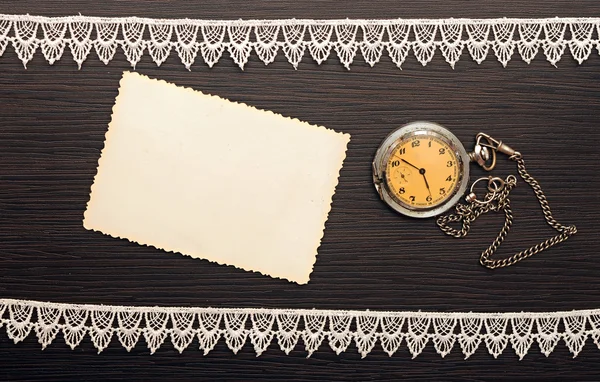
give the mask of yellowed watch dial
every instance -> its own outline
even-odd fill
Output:
[[[402,203],[416,209],[423,208],[430,208],[440,205],[452,195],[458,186],[461,162],[460,164],[455,153],[447,142],[436,135],[414,134],[400,141],[392,151],[386,164],[386,182],[393,197]]]

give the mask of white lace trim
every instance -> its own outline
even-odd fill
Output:
[[[404,342],[414,358],[431,342],[437,352],[443,357],[459,346],[466,359],[472,355],[483,343],[491,355],[497,357],[510,345],[521,360],[535,341],[544,355],[548,356],[561,339],[575,358],[590,336],[600,349],[600,309],[543,313],[452,313],[430,312],[398,312],[284,309],[150,307],[64,304],[22,300],[0,299],[0,327],[4,326],[9,338],[16,343],[23,341],[33,330],[43,348],[47,347],[61,331],[65,341],[73,350],[88,334],[99,353],[107,347],[114,335],[128,352],[143,338],[152,354],[169,338],[175,348],[181,352],[197,338],[199,347],[205,355],[213,349],[219,339],[223,337],[228,347],[236,354],[249,339],[257,356],[265,352],[275,337],[281,350],[287,354],[295,348],[301,339],[309,356],[326,340],[330,348],[338,354],[347,350],[352,341],[363,358],[378,344],[391,357]]]
[[[535,19],[506,18],[490,19],[465,19],[313,20],[290,19],[270,20],[224,20],[121,18],[102,18],[82,16],[48,17],[0,14],[0,57],[10,42],[25,67],[39,47],[49,64],[59,61],[67,45],[79,69],[93,48],[102,62],[108,65],[119,46],[129,62],[134,68],[146,50],[159,67],[174,49],[184,66],[189,70],[200,53],[205,63],[210,67],[217,63],[225,51],[242,70],[253,50],[266,65],[273,62],[280,49],[295,69],[307,51],[318,64],[324,63],[334,50],[341,62],[348,70],[358,53],[371,66],[379,62],[385,50],[392,61],[400,68],[410,51],[423,66],[430,62],[438,49],[453,69],[466,48],[472,59],[479,63],[486,59],[491,49],[499,62],[506,66],[516,50],[525,62],[530,63],[541,49],[548,62],[556,66],[567,47],[574,58],[580,64],[590,56],[593,46],[599,50],[600,18],[557,18]]]

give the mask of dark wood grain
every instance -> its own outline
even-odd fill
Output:
[[[84,230],[81,223],[122,70],[130,69],[120,51],[107,67],[92,54],[79,72],[69,55],[50,67],[38,53],[25,71],[10,46],[0,60],[0,297],[61,302],[177,306],[224,306],[449,311],[540,311],[600,308],[597,220],[600,213],[600,179],[598,114],[600,110],[600,59],[596,52],[581,66],[566,54],[555,69],[540,56],[529,65],[516,58],[504,69],[491,56],[479,66],[465,55],[453,71],[438,54],[426,68],[410,55],[401,71],[386,57],[372,69],[359,58],[347,72],[334,56],[319,67],[307,56],[295,71],[281,55],[267,68],[253,55],[243,73],[226,57],[211,70],[198,61],[188,73],[174,54],[158,69],[146,55],[136,68],[141,73],[352,134],[352,138],[310,284],[302,286],[145,247]],[[558,221],[577,224],[580,233],[566,243],[508,269],[490,272],[478,265],[478,254],[495,236],[502,223],[501,215],[480,219],[467,239],[459,240],[442,235],[431,220],[413,220],[399,216],[380,202],[371,184],[370,163],[380,141],[395,127],[414,120],[430,120],[448,126],[468,147],[479,130],[501,138],[526,155],[528,167],[543,186]],[[435,380],[598,379],[600,352],[591,340],[575,360],[561,342],[549,358],[538,353],[536,345],[522,362],[508,349],[496,361],[482,349],[465,362],[458,348],[442,360],[431,345],[414,361],[404,347],[391,359],[379,348],[362,361],[354,348],[338,356],[325,346],[308,360],[300,345],[287,357],[274,345],[258,359],[248,344],[235,356],[221,343],[206,357],[192,347],[181,354],[167,344],[151,357],[142,340],[129,354],[115,343],[99,356],[88,338],[72,352],[60,338],[42,352],[34,336],[14,346],[2,332],[0,343],[0,380],[105,380],[109,379],[292,380]],[[30,1],[0,4],[0,13],[59,15],[82,13],[86,15],[213,18],[342,17],[503,17],[598,16],[600,8],[598,2],[544,1],[482,1],[476,6],[471,1],[311,1],[150,1],[146,2]],[[506,255],[535,243],[550,235],[532,192],[521,182],[512,194],[515,224],[502,252]],[[497,175],[515,173],[514,163],[501,160]]]

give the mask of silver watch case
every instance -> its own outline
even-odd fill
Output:
[[[373,169],[373,181],[376,189],[383,200],[396,211],[407,216],[418,218],[425,218],[435,216],[443,213],[456,204],[465,193],[469,182],[469,157],[464,147],[457,137],[448,130],[440,125],[431,122],[420,121],[407,124],[390,133],[383,141],[377,151],[372,165]],[[413,136],[435,136],[445,141],[454,152],[459,162],[458,186],[448,198],[441,204],[428,208],[415,207],[407,204],[395,197],[386,180],[385,173],[386,165],[392,152],[399,143]]]

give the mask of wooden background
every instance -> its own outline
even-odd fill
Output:
[[[158,69],[146,54],[137,67],[138,72],[351,134],[352,138],[310,284],[302,286],[145,247],[84,230],[81,223],[122,70],[129,69],[121,50],[107,67],[92,53],[80,72],[67,51],[61,61],[50,67],[39,52],[25,71],[11,46],[0,59],[0,297],[60,302],[178,306],[262,307],[501,312],[510,311],[543,311],[600,308],[597,220],[600,215],[598,129],[600,62],[596,49],[589,60],[580,66],[567,53],[555,69],[540,54],[529,66],[517,57],[504,70],[492,55],[479,66],[465,54],[453,71],[438,52],[428,67],[422,67],[411,54],[400,71],[386,56],[372,69],[359,57],[348,72],[333,55],[320,68],[307,56],[295,71],[281,54],[266,68],[253,53],[244,73],[226,56],[211,70],[199,60],[188,73],[174,54]],[[274,344],[258,359],[248,344],[234,356],[221,341],[207,357],[192,347],[180,354],[167,343],[152,357],[142,341],[129,354],[113,340],[113,344],[98,356],[88,337],[73,352],[59,338],[43,352],[33,335],[18,345],[9,342],[3,328],[0,334],[0,380],[107,380],[111,379],[206,380],[396,380],[400,378],[430,380],[598,379],[600,352],[590,339],[581,354],[574,360],[562,341],[548,358],[539,353],[536,343],[522,362],[509,347],[496,361],[483,347],[465,362],[458,346],[443,360],[430,345],[413,361],[404,345],[391,359],[378,347],[362,361],[353,345],[338,357],[325,345],[308,360],[301,344],[287,357]],[[502,216],[487,216],[476,223],[469,238],[460,240],[444,236],[431,220],[413,220],[398,215],[379,201],[371,182],[370,163],[378,145],[390,130],[413,120],[429,120],[448,126],[470,149],[476,132],[484,131],[503,140],[524,154],[529,168],[542,185],[559,222],[578,225],[579,234],[568,242],[506,270],[489,271],[478,265],[479,252],[491,242],[502,224]],[[216,18],[380,18],[600,16],[600,3],[593,1],[456,1],[217,1],[39,1],[0,2],[0,13],[25,13],[53,16],[69,15]],[[537,242],[553,233],[546,225],[532,192],[522,181],[512,193],[515,224],[502,253],[506,255]],[[495,174],[505,176],[516,171],[513,163],[502,159]]]

